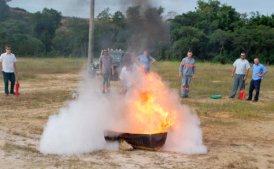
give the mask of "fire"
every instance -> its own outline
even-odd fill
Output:
[[[169,91],[162,82],[160,76],[152,72],[148,74],[142,74],[142,82],[134,91],[134,96],[132,100],[131,99],[130,110],[131,118],[134,119],[134,123],[131,125],[134,125],[134,132],[138,133],[149,134],[158,133],[162,133],[166,132],[168,128],[174,126],[174,122],[178,113],[171,105],[168,99]]]

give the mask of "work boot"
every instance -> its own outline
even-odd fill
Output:
[[[251,101],[252,99],[251,98],[247,98],[246,101]]]
[[[5,93],[5,96],[8,96],[8,93]]]
[[[229,96],[229,98],[234,98],[236,96]]]

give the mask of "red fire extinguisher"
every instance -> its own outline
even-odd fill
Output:
[[[245,97],[245,89],[243,89],[240,91],[239,100],[243,100]]]
[[[19,96],[20,92],[20,85],[18,80],[17,79],[15,86],[15,96]]]

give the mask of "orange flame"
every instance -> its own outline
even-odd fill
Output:
[[[131,101],[130,108],[131,118],[133,118],[135,126],[134,128],[134,132],[146,134],[163,133],[167,131],[167,129],[173,126],[178,112],[171,107],[169,103],[168,96],[169,91],[162,82],[160,77],[156,74],[152,72],[148,74],[142,74],[142,81],[143,79],[142,85],[138,86],[134,91],[135,98]]]

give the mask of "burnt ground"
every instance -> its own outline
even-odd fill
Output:
[[[9,168],[274,168],[274,116],[270,113],[265,113],[259,118],[247,118],[243,119],[232,117],[230,113],[223,112],[213,113],[209,113],[199,116],[203,133],[203,140],[208,149],[208,153],[203,155],[186,155],[170,152],[155,152],[139,150],[135,150],[130,152],[120,151],[100,151],[90,154],[86,154],[74,156],[47,155],[41,154],[38,150],[40,137],[43,131],[43,127],[47,122],[48,116],[58,112],[60,108],[64,106],[64,101],[70,99],[73,89],[76,88],[79,78],[77,74],[63,74],[45,75],[41,74],[26,80],[21,81],[21,93],[20,97],[9,96],[7,97],[1,92],[0,103],[0,168],[8,169]],[[3,91],[3,83],[1,83],[0,90]],[[229,98],[222,101],[228,102]]]

